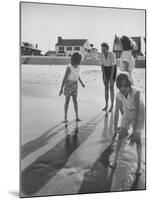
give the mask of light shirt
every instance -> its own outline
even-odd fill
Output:
[[[116,61],[114,53],[110,52],[108,52],[108,56],[106,58],[102,52],[100,55],[100,65],[104,65],[104,67],[108,67],[109,65],[109,67],[115,65],[116,63]]]
[[[123,51],[120,59],[120,69],[121,71],[125,71],[125,67],[123,62],[125,61],[125,62],[129,63],[128,69],[130,74],[131,72],[132,74],[133,69],[135,65],[135,60],[132,54],[131,55],[131,50],[127,50],[129,51]]]
[[[74,81],[78,81],[80,74],[80,68],[78,65],[75,69],[75,67],[71,65],[67,66],[70,68],[70,73],[68,77],[68,80]]]
[[[135,96],[138,91],[139,93],[139,90],[133,87],[131,87],[131,90],[127,97],[127,98],[119,91],[116,95],[117,99],[119,99],[122,103],[123,107],[124,115],[125,116],[128,118],[133,117],[128,113],[133,112],[134,115],[135,111]],[[143,102],[140,98],[140,108],[143,104]]]

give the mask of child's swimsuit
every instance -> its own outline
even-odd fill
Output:
[[[80,72],[80,68],[78,65],[76,68],[71,65],[67,66],[70,68],[70,73],[67,80],[66,80],[64,88],[64,95],[67,96],[77,96],[78,92],[78,81]]]

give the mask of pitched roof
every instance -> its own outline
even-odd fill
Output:
[[[37,51],[42,51],[39,49],[34,47],[32,44],[28,43],[30,45],[26,46],[26,43],[23,42],[21,45],[21,47],[23,47],[27,49],[31,49]]]
[[[84,44],[87,40],[88,39],[63,39],[55,44],[57,45],[55,46],[83,46]]]

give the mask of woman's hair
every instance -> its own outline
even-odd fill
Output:
[[[126,81],[126,85],[127,87],[131,87],[131,81],[129,80],[129,76],[126,74],[122,73],[118,75],[116,81],[116,85],[119,90],[122,86],[122,80]]]
[[[109,45],[108,44],[104,42],[104,43],[101,44],[101,47],[106,47],[108,51],[109,48]]]
[[[81,61],[82,58],[81,53],[80,55],[77,51],[75,54],[74,52],[72,56],[71,57],[71,64],[74,65],[79,65]]]
[[[126,36],[122,36],[120,39],[122,46],[123,46],[123,50],[133,50],[134,46],[131,40]]]

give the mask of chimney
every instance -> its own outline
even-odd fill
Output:
[[[38,44],[36,44],[35,47],[38,48]]]
[[[62,37],[59,36],[58,39],[58,43],[61,43],[62,41]]]

